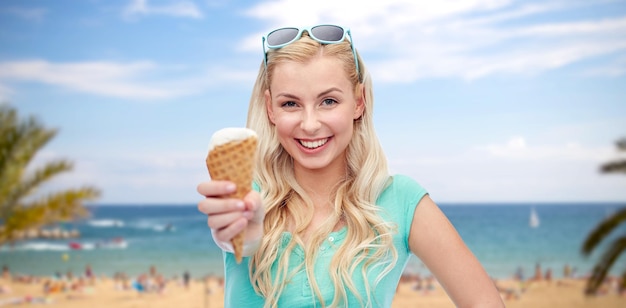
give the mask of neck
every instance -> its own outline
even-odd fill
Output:
[[[314,169],[314,170],[303,168],[300,166],[294,166],[294,170],[296,179],[302,188],[307,192],[314,202],[316,206],[320,206],[324,207],[329,205],[330,197],[331,192],[335,189],[336,185],[346,177],[346,164],[342,160],[340,165],[334,166],[328,166],[322,169]]]
[[[312,215],[305,229],[299,234],[304,243],[308,243],[312,234],[314,234],[331,219],[336,220],[334,212],[334,202],[332,194],[336,187],[346,176],[346,165],[343,161],[336,166],[328,166],[322,169],[307,169],[300,166],[294,166],[295,177],[299,184],[304,190],[312,202],[314,207]],[[346,223],[340,220],[332,227],[333,231],[339,230]]]

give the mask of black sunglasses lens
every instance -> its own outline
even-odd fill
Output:
[[[330,25],[322,25],[311,28],[312,36],[320,40],[332,42],[339,42],[344,36],[344,31],[341,27]]]
[[[267,43],[269,47],[282,45],[289,42],[294,39],[297,35],[299,31],[297,28],[281,28],[283,29],[278,29],[268,34],[267,39]]]

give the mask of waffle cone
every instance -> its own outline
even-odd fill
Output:
[[[230,142],[216,146],[209,152],[206,160],[206,164],[212,180],[227,180],[235,183],[237,188],[235,192],[227,196],[228,198],[243,199],[251,189],[254,163],[256,151],[257,140],[254,136],[243,140]],[[244,231],[231,239],[237,263],[241,262],[243,254]]]

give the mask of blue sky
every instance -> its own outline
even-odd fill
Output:
[[[225,126],[244,126],[250,92],[262,58],[261,35],[277,27],[335,23],[351,27],[356,46],[372,74],[376,98],[374,111],[377,129],[393,173],[409,174],[427,188],[436,202],[626,201],[626,176],[599,174],[598,165],[624,156],[615,150],[614,142],[626,134],[626,1],[539,0],[395,1],[317,1],[301,5],[301,1],[129,0],[2,1],[0,5],[0,101],[16,107],[22,116],[35,115],[48,127],[60,129],[58,136],[35,158],[34,167],[54,158],[68,158],[75,162],[74,172],[59,177],[41,192],[87,184],[98,186],[103,193],[98,203],[196,203],[199,199],[194,187],[208,176],[204,161],[211,133]]]

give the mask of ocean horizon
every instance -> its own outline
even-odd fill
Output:
[[[206,223],[206,217],[198,211],[195,204],[94,204],[88,206],[92,214],[89,218],[70,223],[58,224],[63,229],[80,231],[81,237],[74,239],[37,239],[18,242],[14,246],[6,245],[0,247],[0,265],[7,265],[13,273],[26,275],[49,276],[71,272],[75,275],[81,275],[88,264],[96,274],[111,276],[119,272],[134,276],[147,272],[152,265],[167,277],[180,276],[187,270],[194,278],[208,275],[223,276],[222,252],[214,243]],[[448,217],[466,243],[492,277],[500,279],[510,278],[520,268],[527,278],[534,274],[535,266],[540,265],[543,271],[551,269],[555,278],[562,277],[563,269],[566,265],[573,269],[575,276],[582,277],[587,276],[606,245],[617,235],[626,231],[623,225],[600,245],[589,258],[583,257],[580,250],[585,237],[600,221],[626,204],[618,202],[546,202],[542,203],[504,202],[483,203],[475,202],[440,203],[441,209]],[[412,257],[404,272],[428,275],[428,271],[417,258]],[[611,274],[617,275],[626,269],[626,256],[622,255],[616,262]],[[532,221],[533,210],[536,214],[536,221]]]

